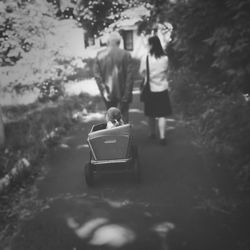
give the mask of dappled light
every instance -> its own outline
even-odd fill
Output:
[[[175,127],[173,126],[167,126],[166,130],[168,131],[173,130],[175,130]]]
[[[63,143],[59,145],[59,148],[66,149],[70,148],[69,147],[69,145]]]
[[[135,233],[130,229],[124,226],[119,225],[115,224],[109,224],[109,220],[106,218],[96,218],[88,221],[81,226],[74,218],[70,217],[67,220],[67,224],[69,228],[73,230],[78,237],[83,240],[88,240],[89,244],[98,246],[107,245],[113,247],[121,247],[127,244],[132,242],[135,238]]]
[[[141,120],[140,123],[145,126],[148,126],[148,124],[146,120]]]
[[[127,200],[123,200],[119,201],[115,200],[117,201],[109,199],[104,199],[104,201],[106,201],[111,207],[116,208],[120,208],[128,205],[131,204],[131,201]]]
[[[79,238],[84,239],[88,238],[93,232],[97,228],[104,224],[108,222],[108,219],[104,218],[96,218],[89,221],[82,225],[79,225],[74,218],[68,218],[67,221],[68,226],[75,231],[76,234]]]
[[[139,88],[135,88],[133,91],[133,95],[139,95],[141,92]]]
[[[131,230],[125,227],[119,225],[113,224],[108,224],[110,225],[106,225],[102,226],[96,230],[91,240],[90,239],[90,244],[95,245],[99,245],[99,246],[103,245],[107,245],[113,247],[121,247],[127,244],[132,242],[135,238],[135,233]]]
[[[78,149],[89,148],[88,144],[80,144],[82,145],[78,145],[77,148]]]
[[[132,108],[128,111],[131,113],[136,113],[143,114],[143,111],[140,109],[134,109]]]
[[[175,228],[175,225],[173,223],[169,222],[162,222],[164,223],[160,223],[153,226],[153,231],[157,233],[161,240],[162,249],[165,250],[169,250],[169,248],[167,240],[167,236],[169,232]]]
[[[85,116],[82,117],[82,121],[85,122],[101,121],[104,121],[104,115],[105,114],[96,112],[94,113],[89,113]]]
[[[83,110],[85,111],[79,112],[74,113],[72,117],[73,119],[73,120],[85,123],[90,122],[97,121],[101,122],[99,121],[105,121],[105,114],[102,112],[94,112],[88,113],[87,110]]]
[[[31,90],[24,91],[21,93],[17,93],[14,91],[8,92],[1,89],[0,90],[0,103],[2,106],[17,105],[27,105],[35,102],[37,99],[39,95],[40,91],[38,88],[34,88]],[[4,86],[0,86],[0,88],[2,87]]]
[[[176,120],[172,118],[166,118],[167,122],[175,122]]]
[[[92,96],[96,96],[99,95],[99,90],[95,81],[94,78],[90,78],[92,79],[88,79],[77,82],[70,82],[65,84],[65,92],[69,95],[78,95],[82,93],[86,93]]]
[[[173,223],[169,222],[165,222],[161,223],[154,225],[153,229],[152,227],[153,231],[155,231],[159,236],[163,237],[167,237],[166,236],[169,232],[175,228],[175,225]]]
[[[68,142],[74,139],[73,136],[65,136],[67,137],[63,138],[63,142],[67,143]]]

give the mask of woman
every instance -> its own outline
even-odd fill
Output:
[[[150,138],[156,138],[156,128],[158,128],[159,133],[160,145],[166,145],[165,133],[166,127],[166,117],[172,114],[171,106],[169,98],[168,90],[169,86],[167,78],[168,62],[168,57],[165,55],[159,39],[156,35],[148,39],[149,53],[146,57],[144,57],[141,63],[140,70],[141,73],[144,77],[146,79],[144,85],[149,80],[149,86],[150,91],[148,95],[146,100],[144,100],[144,113],[148,118],[150,133]],[[146,78],[149,76],[149,79]]]

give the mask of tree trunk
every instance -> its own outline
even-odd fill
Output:
[[[0,107],[0,148],[4,145],[5,139],[4,127],[3,118],[1,106]]]

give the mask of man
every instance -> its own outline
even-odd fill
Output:
[[[119,108],[121,111],[124,122],[128,123],[129,118],[128,117],[129,104],[131,103],[132,99],[133,80],[132,77],[132,61],[130,53],[124,50],[119,48],[121,37],[118,32],[114,32],[110,34],[107,43],[107,48],[101,51],[97,54],[94,66],[94,75],[101,94],[103,98],[107,109],[113,106]]]

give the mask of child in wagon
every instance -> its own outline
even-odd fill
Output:
[[[123,122],[121,112],[118,108],[114,107],[112,107],[108,109],[106,115],[107,129],[114,128],[119,126],[124,125],[124,120]]]

